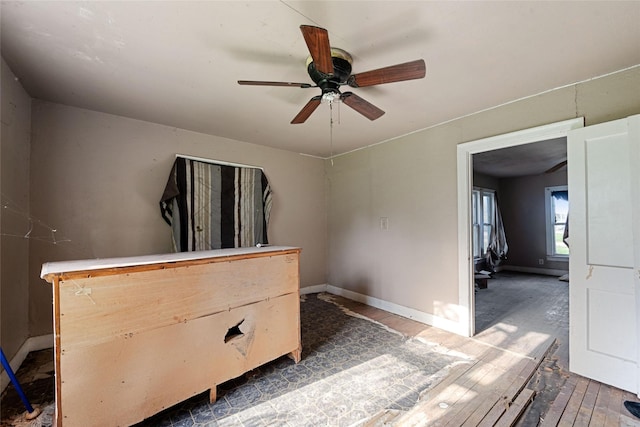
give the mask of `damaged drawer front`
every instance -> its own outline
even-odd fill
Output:
[[[56,328],[56,418],[59,426],[120,426],[133,424],[203,391],[211,390],[211,399],[215,400],[216,386],[287,353],[297,362],[300,358],[299,248],[274,248],[272,252],[263,251],[242,256],[181,261],[150,266],[137,266],[70,272],[49,273],[45,278],[54,284],[54,308]]]
[[[62,410],[64,426],[111,425],[128,425],[148,417],[187,398],[210,389],[215,390],[217,384],[236,377],[284,354],[297,350],[299,346],[297,329],[290,326],[298,319],[299,297],[295,294],[289,294],[192,320],[146,331],[129,337],[119,337],[113,341],[77,348],[64,352],[61,357],[61,372],[64,383],[62,389]],[[240,333],[227,338],[227,332],[239,324]],[[87,420],[101,419],[100,423],[87,424]]]

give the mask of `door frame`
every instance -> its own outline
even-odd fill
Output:
[[[637,185],[632,188],[632,215],[634,227],[633,234],[634,242],[640,242],[640,185]],[[636,250],[634,254],[634,263],[636,271],[634,273],[635,301],[636,307],[636,319],[637,325],[640,325],[640,250]],[[631,170],[632,178],[636,182],[640,182],[640,172],[634,166],[640,163],[640,144],[632,144],[630,160],[632,166]],[[631,141],[640,141],[640,115],[635,115],[628,118],[628,130]],[[638,367],[636,373],[636,394],[640,399],[640,327],[638,327],[636,336],[637,342],[637,361]]]
[[[462,143],[457,146],[458,226],[458,259],[460,331],[464,335],[469,337],[475,335],[475,320],[473,266],[471,223],[471,194],[473,187],[473,165],[472,158],[473,154],[504,148],[538,142],[545,140],[566,137],[571,130],[584,127],[584,117],[580,117],[546,125],[481,139]]]

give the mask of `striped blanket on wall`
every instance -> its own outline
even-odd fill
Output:
[[[172,228],[174,251],[179,252],[253,246],[268,243],[267,232],[272,196],[268,181],[262,170],[255,168],[238,167],[209,163],[178,157],[174,164],[160,202],[161,215]]]

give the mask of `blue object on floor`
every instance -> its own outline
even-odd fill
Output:
[[[34,410],[26,396],[15,375],[1,347],[0,349],[1,363],[8,375],[15,388],[19,395],[29,414],[33,413]]]

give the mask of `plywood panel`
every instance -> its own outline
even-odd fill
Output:
[[[74,347],[61,353],[60,374],[63,380],[61,402],[64,426],[86,426],[89,419],[92,426],[106,426],[127,425],[137,422],[189,397],[215,387],[219,384],[278,357],[299,349],[299,329],[290,325],[299,324],[299,300],[297,294],[290,294],[249,305],[161,328],[152,329],[130,336],[119,336],[114,340],[91,346]],[[240,323],[241,336],[225,341],[227,330]]]
[[[61,348],[63,352],[71,349],[134,336],[154,328],[160,328],[173,324],[192,320],[270,297],[298,291],[298,254],[279,255],[197,265],[189,265],[157,270],[92,277],[70,279],[60,282],[60,325],[64,332],[61,336]]]

